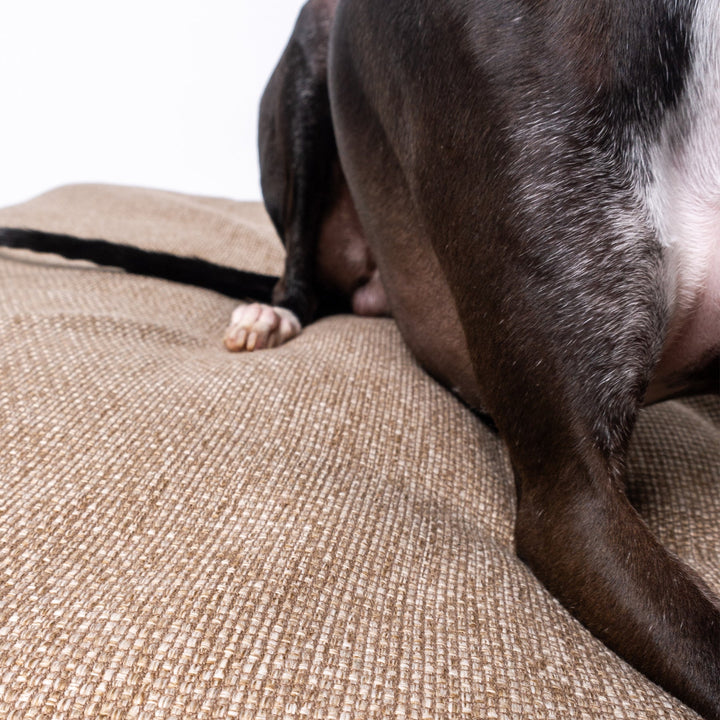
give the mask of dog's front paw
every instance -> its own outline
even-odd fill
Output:
[[[293,312],[284,308],[256,303],[242,305],[236,308],[232,315],[230,324],[225,334],[224,343],[227,349],[231,351],[251,351],[259,349],[276,347],[298,335],[301,330],[300,322]]]

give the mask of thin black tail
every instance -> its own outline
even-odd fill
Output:
[[[99,239],[84,239],[69,235],[45,232],[31,229],[0,228],[0,246],[25,249],[59,255],[66,258],[87,260],[102,266],[118,267],[130,273],[163,279],[207,289],[238,299],[250,299],[265,303],[271,302],[273,288],[278,280],[275,276],[266,275],[215,264],[196,257],[185,257],[163,252],[145,250],[135,247]]]

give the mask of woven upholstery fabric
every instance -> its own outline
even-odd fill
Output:
[[[392,321],[341,316],[319,321],[282,348],[248,354],[228,354],[220,341],[234,302],[210,292],[19,251],[1,251],[0,273],[0,718],[526,718],[640,719],[697,717],[600,644],[551,597],[513,553],[514,484],[505,449],[494,433],[420,370],[407,351]],[[281,271],[283,252],[260,205],[109,186],[72,186],[0,212],[0,224],[29,226],[135,243],[266,272]],[[720,591],[720,401],[706,397],[663,404],[643,412],[631,452],[629,486],[632,500],[660,538]]]

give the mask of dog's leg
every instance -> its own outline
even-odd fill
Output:
[[[705,582],[658,543],[624,496],[623,477],[626,452],[635,419],[662,350],[669,314],[663,253],[632,180],[632,149],[620,145],[633,136],[619,132],[616,146],[597,130],[625,120],[612,114],[612,103],[625,110],[624,97],[587,96],[582,73],[565,75],[567,58],[545,57],[549,45],[498,40],[523,28],[523,17],[513,15],[494,35],[489,5],[388,0],[341,3],[332,38],[330,87],[338,146],[346,176],[389,294],[392,311],[408,344],[424,365],[492,416],[509,450],[518,486],[517,551],[538,577],[589,629],[646,675],[710,718],[720,718],[720,604]],[[446,325],[437,322],[437,299],[445,303]]]
[[[519,473],[520,499],[517,524],[517,550],[547,587],[602,640],[648,676],[709,718],[720,718],[720,667],[717,659],[720,646],[720,608],[712,593],[696,574],[660,546],[630,506],[621,489],[600,462],[568,458],[538,483],[538,474]]]
[[[556,196],[544,198],[550,218],[560,212],[574,213],[593,232],[586,243],[577,244],[571,225],[558,226],[548,235],[543,219],[517,211],[521,244],[505,243],[479,256],[464,258],[461,265],[453,251],[442,260],[457,301],[483,400],[508,446],[518,487],[517,551],[548,589],[599,638],[635,667],[708,718],[720,718],[720,602],[699,575],[659,544],[626,498],[623,481],[627,448],[635,421],[658,358],[665,322],[662,258],[651,231],[644,231],[640,212],[636,222],[618,223],[624,203],[612,203],[614,191],[595,184],[593,192],[614,209],[606,216],[591,205],[593,185],[583,183],[583,170],[578,169],[571,193],[555,187]],[[453,215],[443,217],[435,204],[440,222],[433,231],[448,237],[442,227],[454,216],[471,225],[472,215],[456,205]],[[484,290],[480,295],[468,294],[469,279]],[[630,242],[623,227],[635,227],[637,235]],[[568,162],[567,175],[575,174],[572,163]]]
[[[337,156],[331,120],[327,88],[327,46],[336,0],[311,0],[302,9],[287,47],[265,90],[260,107],[259,138],[262,189],[266,206],[276,228],[286,247],[287,256],[284,274],[273,292],[273,306],[241,306],[234,312],[225,336],[225,346],[231,350],[250,350],[275,346],[298,334],[302,326],[313,318],[318,306],[315,273],[316,248],[322,220],[332,197],[333,166]]]
[[[540,300],[533,283],[559,283],[590,258],[574,257],[571,252],[564,267],[543,267],[541,280],[526,278],[526,288],[505,287],[502,293],[520,313],[510,310],[482,327],[464,323],[484,402],[508,446],[517,481],[518,501],[516,544],[518,554],[557,598],[599,638],[635,667],[708,718],[720,718],[720,602],[696,572],[660,545],[626,498],[623,480],[627,447],[651,369],[651,351],[658,335],[653,318],[662,317],[662,304],[642,299],[649,294],[640,281],[634,288],[627,269],[617,272],[595,265],[581,295],[569,284],[556,296]],[[463,298],[464,281],[456,292],[462,316],[471,318],[478,304]],[[624,265],[621,250],[614,259],[620,269]],[[625,327],[618,331],[618,311],[623,315]],[[647,268],[633,263],[641,276]],[[611,348],[604,340],[613,336]]]
[[[720,602],[700,576],[658,542],[626,498],[623,479],[628,443],[652,368],[663,311],[661,293],[654,292],[648,278],[660,278],[651,252],[630,258],[610,241],[602,251],[611,257],[573,252],[568,244],[568,256],[532,267],[520,262],[500,294],[509,301],[496,319],[476,327],[471,320],[464,325],[484,401],[508,446],[517,481],[518,497],[516,544],[518,554],[557,598],[600,639],[642,672],[708,718],[720,718]],[[478,317],[478,304],[487,311],[492,306],[463,297],[464,280],[455,288],[462,318]],[[523,283],[510,284],[524,272]],[[475,277],[482,277],[478,262]]]
[[[585,213],[595,236],[586,248],[575,246],[571,228],[555,230],[546,256],[525,257],[505,245],[503,258],[493,251],[460,264],[448,256],[445,268],[456,297],[483,400],[507,444],[517,479],[518,507],[516,531],[517,552],[552,593],[599,638],[646,675],[708,718],[720,718],[720,601],[692,569],[661,546],[626,499],[623,479],[628,442],[659,352],[658,341],[663,335],[662,261],[650,234],[626,244],[613,227],[616,217],[605,221],[590,207],[590,185],[583,189],[579,177],[573,197],[546,198],[547,203],[571,212],[578,196],[587,192],[585,209],[575,205],[579,218]],[[544,230],[531,219],[521,231],[530,248]],[[483,289],[483,298],[467,294],[468,277]],[[456,207],[462,219],[471,224],[473,217]]]

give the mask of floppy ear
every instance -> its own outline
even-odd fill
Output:
[[[312,319],[317,308],[315,265],[316,246],[322,218],[332,198],[332,170],[337,158],[327,87],[327,59],[329,35],[334,8],[332,3],[311,0],[302,8],[289,42],[268,84],[261,101],[258,131],[262,189],[265,205],[287,251],[285,272],[274,293],[274,303],[290,310],[305,324]]]

